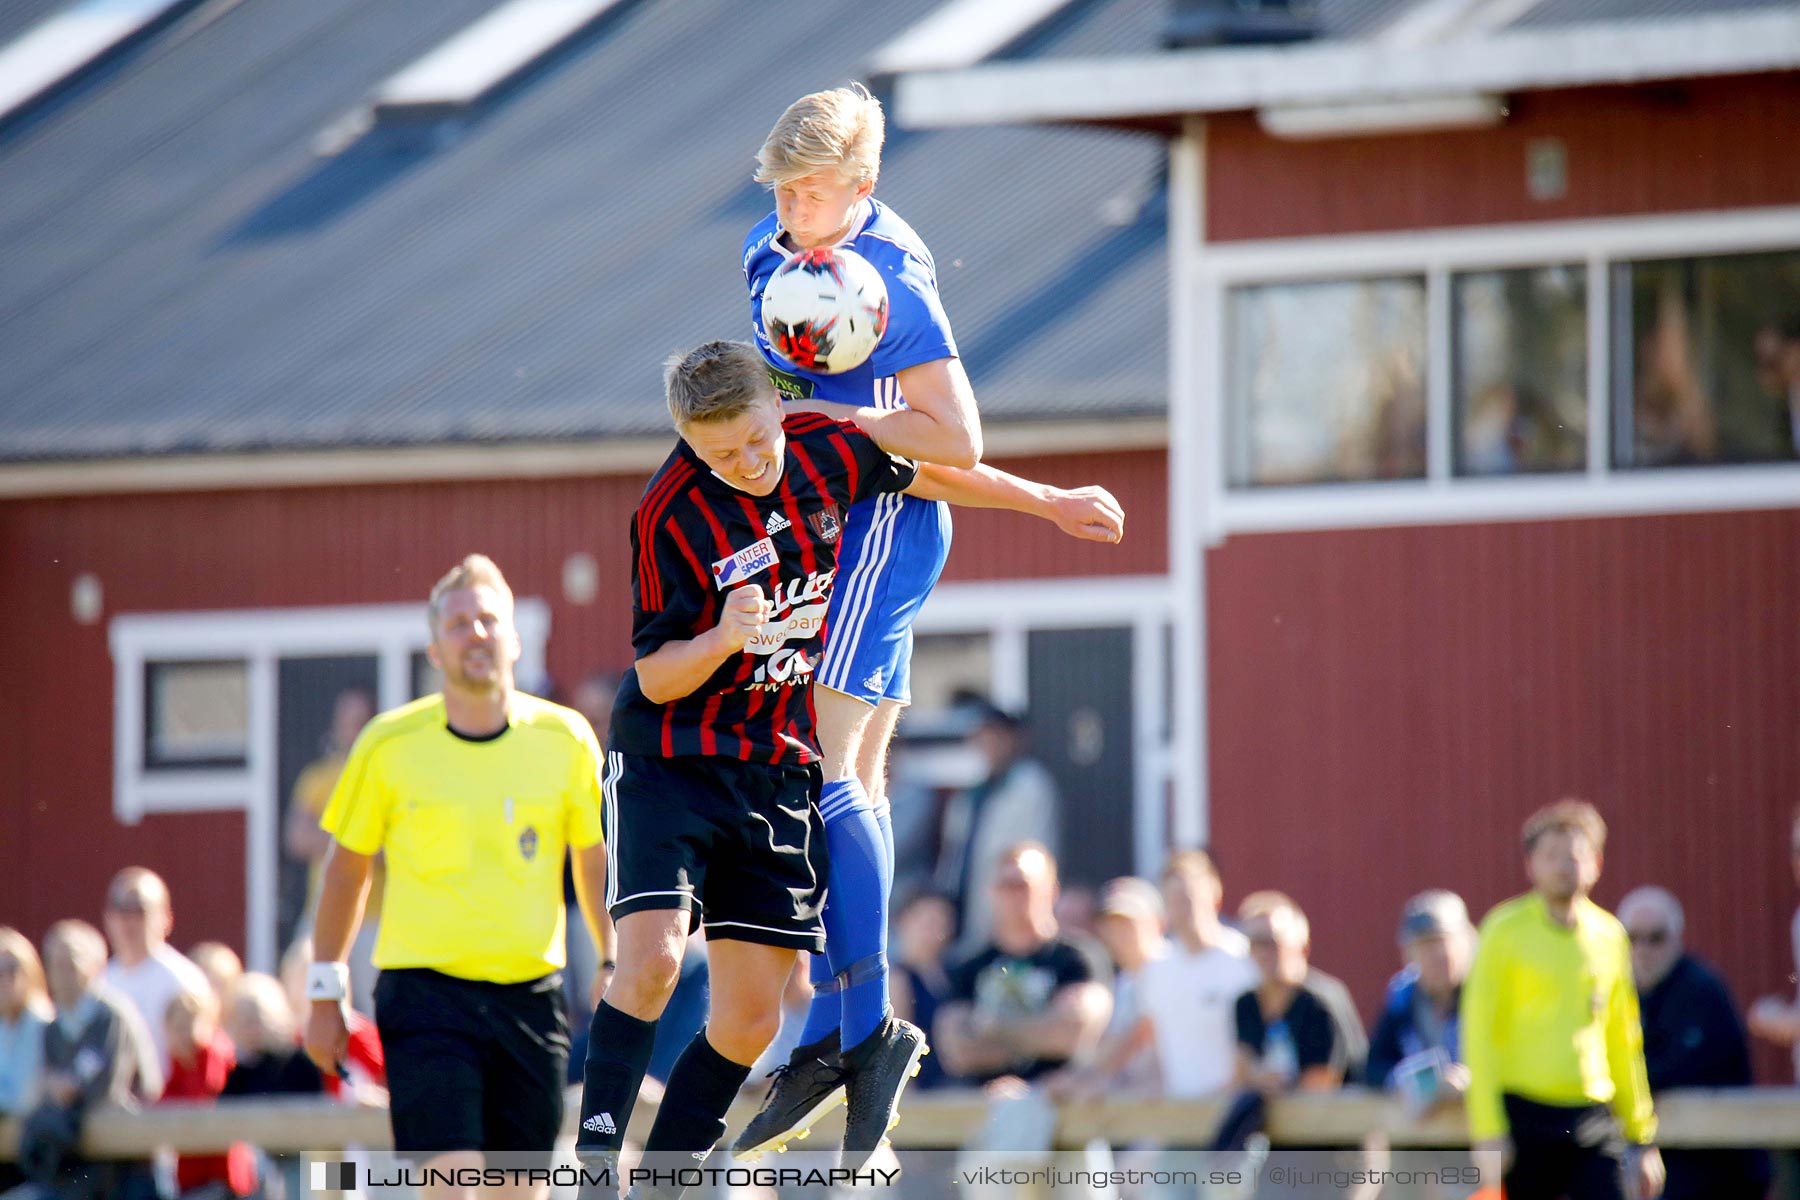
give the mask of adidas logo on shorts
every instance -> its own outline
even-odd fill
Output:
[[[879,691],[883,688],[884,674],[882,668],[876,668],[863,682],[863,687],[872,691]]]
[[[766,534],[771,535],[791,527],[791,522],[782,512],[777,511],[766,521],[765,528]]]
[[[582,1128],[587,1131],[608,1135],[615,1135],[618,1131],[612,1116],[609,1112],[602,1112],[586,1119],[583,1123]]]

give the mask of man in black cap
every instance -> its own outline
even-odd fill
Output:
[[[1448,1097],[1460,1095],[1467,1086],[1468,1071],[1459,1058],[1458,1013],[1462,984],[1468,972],[1474,949],[1474,931],[1463,900],[1453,892],[1435,889],[1414,896],[1404,905],[1397,938],[1408,965],[1390,984],[1387,999],[1371,1041],[1366,1080],[1372,1086],[1397,1090],[1416,1108],[1426,1108]]]
[[[934,874],[934,885],[957,899],[959,936],[952,957],[970,957],[989,945],[994,917],[987,902],[1003,851],[1021,842],[1036,841],[1054,858],[1060,853],[1060,803],[1054,779],[1043,765],[1027,755],[1027,726],[1024,717],[1005,711],[981,696],[959,696],[959,707],[974,717],[967,743],[983,763],[983,778],[977,785],[953,796],[944,809],[940,856]]]

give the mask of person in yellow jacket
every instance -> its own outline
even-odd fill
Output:
[[[533,1152],[545,1164],[561,1129],[569,1040],[562,998],[566,922],[562,883],[566,848],[574,850],[576,892],[602,960],[596,991],[612,968],[613,929],[600,904],[607,884],[598,739],[582,715],[516,689],[513,672],[520,655],[512,591],[491,559],[470,554],[437,582],[428,605],[430,660],[442,673],[444,690],[378,716],[359,734],[320,823],[334,840],[324,863],[313,932],[316,958],[308,973],[306,1050],[323,1069],[342,1061],[348,1038],[342,1009],[349,979],[345,958],[356,932],[376,853],[386,857],[386,893],[373,961],[382,969],[375,993],[375,1016],[386,1058],[394,1147],[400,1155],[430,1169],[481,1170],[487,1152]],[[461,1189],[424,1187],[423,1200],[465,1196]],[[535,1184],[507,1194],[542,1194]]]
[[[1500,1151],[1508,1200],[1621,1200],[1628,1192],[1644,1200],[1659,1194],[1664,1170],[1653,1142],[1656,1125],[1643,1054],[1640,1018],[1626,932],[1618,920],[1588,898],[1599,876],[1606,830],[1600,814],[1588,802],[1566,800],[1534,813],[1523,826],[1525,865],[1534,890],[1499,905],[1481,922],[1479,946],[1461,997],[1461,1038],[1471,1080],[1466,1098],[1471,1140],[1478,1151]]]

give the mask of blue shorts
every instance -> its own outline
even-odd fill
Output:
[[[840,547],[834,590],[829,604],[826,644],[822,663],[814,677],[815,683],[875,705],[884,700],[910,704],[910,665],[913,642],[912,622],[943,571],[952,539],[949,505],[901,494],[883,494],[852,507]]]

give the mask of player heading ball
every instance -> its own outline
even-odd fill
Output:
[[[813,413],[786,417],[757,349],[738,342],[711,342],[670,360],[665,379],[670,414],[682,438],[647,487],[633,521],[633,644],[638,659],[621,684],[602,780],[611,861],[607,901],[618,927],[617,971],[593,1019],[578,1146],[590,1159],[617,1152],[649,1059],[655,1025],[674,986],[687,936],[700,925],[707,930],[713,995],[708,1023],[674,1066],[646,1151],[705,1152],[723,1135],[725,1111],[779,1025],[779,1000],[797,950],[822,951],[827,852],[819,801],[822,777],[809,697],[846,512],[858,501],[914,486],[918,467],[886,453],[856,427]]]
[[[826,953],[811,960],[814,1000],[797,1046],[733,1148],[747,1162],[801,1137],[835,1102],[847,1103],[843,1164],[860,1168],[889,1130],[905,1080],[899,1042],[924,1043],[916,1028],[893,1020],[888,992],[887,917],[894,851],[886,793],[886,757],[901,712],[911,701],[912,624],[945,566],[951,543],[951,513],[935,499],[1038,516],[1077,538],[1116,543],[1123,535],[1124,513],[1103,487],[1065,489],[1017,477],[984,464],[981,419],[939,293],[934,257],[916,231],[875,195],[886,123],[879,100],[859,85],[811,93],[786,106],[757,153],[756,180],[770,187],[775,208],[748,232],[741,251],[753,333],[770,373],[792,412],[808,411],[850,421],[889,452],[935,465],[924,474],[955,483],[954,490],[874,496],[846,514],[839,553],[841,583],[829,601],[830,646],[816,667],[814,699],[826,778],[821,803],[831,850]],[[887,299],[886,328],[867,357],[850,368],[815,360],[819,342],[796,336],[781,281],[809,256],[856,254],[880,275]],[[895,1052],[859,1070],[848,1051],[884,1030],[895,1035]]]

